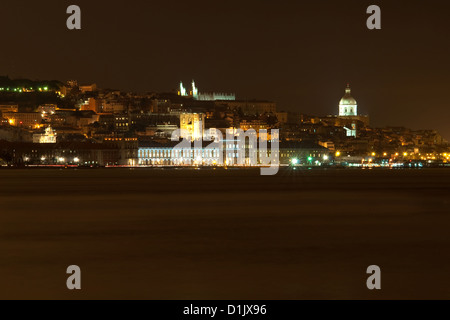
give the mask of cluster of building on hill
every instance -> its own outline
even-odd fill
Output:
[[[227,130],[245,130],[254,129],[257,133],[262,130],[279,129],[279,164],[310,165],[361,163],[387,163],[411,161],[441,162],[446,163],[450,158],[448,143],[434,130],[416,131],[401,127],[371,128],[368,116],[358,114],[357,104],[348,85],[340,102],[337,115],[321,117],[291,112],[278,111],[276,102],[253,100],[238,100],[233,93],[200,92],[193,81],[189,92],[181,82],[177,92],[140,94],[115,90],[100,89],[95,84],[83,86],[72,80],[64,84],[53,82],[49,84],[41,83],[27,87],[0,87],[0,158],[3,164],[111,166],[119,165],[178,165],[179,160],[173,151],[174,142],[170,138],[177,128],[188,130],[195,139],[202,137],[206,129],[219,130],[225,137]],[[193,150],[183,165],[216,165],[218,154],[203,148],[200,154],[201,162]],[[221,157],[227,158],[227,148],[223,148]],[[32,102],[27,101],[27,95],[33,97]]]

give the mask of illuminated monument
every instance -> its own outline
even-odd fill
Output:
[[[194,80],[192,80],[192,89],[191,94],[194,99],[198,99],[198,89],[196,88]]]
[[[342,98],[339,103],[339,114],[336,118],[335,126],[342,126],[346,131],[346,135],[349,137],[356,137],[359,128],[369,126],[369,116],[365,115],[358,115],[357,108],[357,104],[356,100],[352,97],[351,92],[350,86],[348,84],[345,90],[345,94]]]
[[[180,116],[180,129],[185,131],[186,135],[182,134],[182,138],[183,137],[187,139],[194,140],[200,139],[203,137],[203,133],[205,128],[205,114],[201,113],[182,113]]]
[[[39,134],[33,134],[33,143],[56,143],[56,139],[57,135],[55,131],[54,131],[50,126],[45,129],[45,133]]]
[[[229,93],[219,93],[213,92],[209,93],[203,92],[199,92],[198,89],[195,84],[194,80],[193,79],[191,90],[188,95],[186,88],[184,87],[182,82],[180,82],[180,88],[178,92],[179,97],[180,96],[187,96],[191,97],[196,100],[205,101],[227,100],[236,100],[235,94]]]
[[[180,90],[178,91],[178,95],[183,96],[187,96],[187,92],[183,85],[183,84],[180,80]]]
[[[345,90],[345,94],[340,101],[339,106],[339,116],[357,116],[357,103],[355,99],[351,96],[351,90],[349,84],[347,84],[347,86]]]

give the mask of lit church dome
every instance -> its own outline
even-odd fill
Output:
[[[339,116],[356,116],[357,114],[357,103],[355,99],[351,96],[351,90],[349,85],[348,84],[345,90],[345,94],[340,101],[339,106]]]

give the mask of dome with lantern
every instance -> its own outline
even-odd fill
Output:
[[[345,94],[342,98],[339,103],[339,116],[356,116],[357,114],[357,104],[356,100],[352,97],[350,85],[348,84],[345,90]]]

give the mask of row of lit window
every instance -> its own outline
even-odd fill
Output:
[[[186,149],[182,150],[164,149],[155,149],[151,150],[139,150],[139,157],[143,158],[158,157],[173,157],[171,156],[177,157],[181,156],[188,157],[194,157],[198,156],[207,157],[218,157],[219,153],[218,149],[206,149],[198,150]]]

